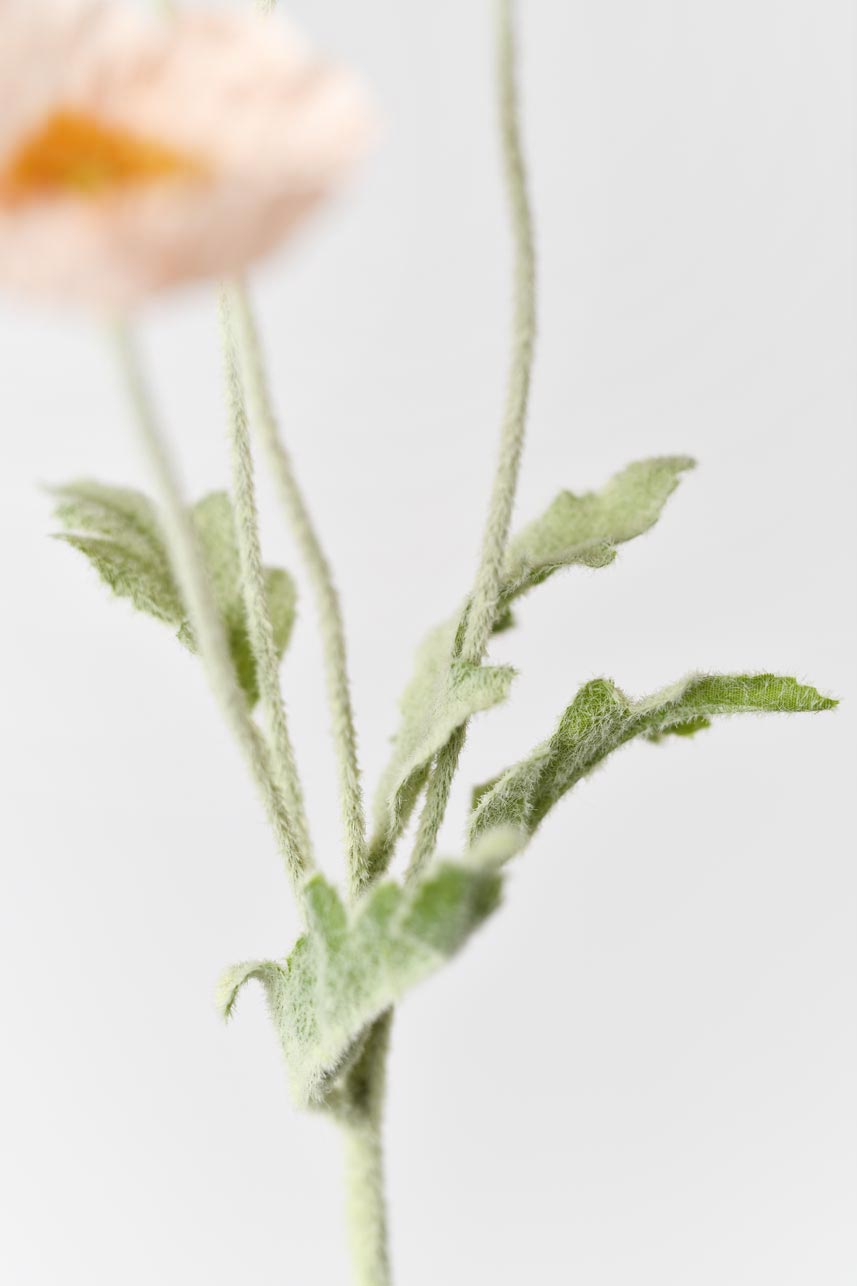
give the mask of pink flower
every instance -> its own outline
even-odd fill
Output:
[[[338,185],[365,150],[371,134],[371,117],[363,90],[349,74],[316,61],[297,34],[277,18],[190,12],[167,22],[110,0],[0,0],[0,284],[114,310],[128,309],[152,293],[185,280],[234,274],[279,244]]]

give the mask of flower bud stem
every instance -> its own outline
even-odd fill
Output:
[[[505,407],[501,426],[500,447],[476,580],[469,600],[460,658],[472,664],[481,664],[495,623],[525,433],[536,331],[534,236],[520,129],[517,87],[514,0],[497,0],[497,51],[500,129],[506,184],[515,249],[513,336]],[[429,781],[415,845],[408,870],[409,879],[416,877],[433,855],[466,734],[466,727],[457,730],[437,756]]]

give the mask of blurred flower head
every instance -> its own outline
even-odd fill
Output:
[[[371,116],[364,93],[352,75],[317,61],[294,30],[278,19],[187,11],[166,22],[116,0],[0,0],[0,285],[117,310],[132,307],[150,294],[185,280],[235,274],[283,240],[342,181],[371,138]]]

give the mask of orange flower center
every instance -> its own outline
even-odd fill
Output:
[[[49,117],[35,132],[25,139],[0,171],[0,196],[22,199],[68,194],[90,196],[164,179],[193,177],[201,174],[204,167],[195,159],[157,140],[140,137],[120,126],[110,125],[85,112],[60,109]]]

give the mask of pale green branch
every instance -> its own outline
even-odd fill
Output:
[[[374,1025],[369,1034],[363,1053],[348,1077],[349,1104],[340,1121],[344,1137],[346,1181],[346,1213],[354,1286],[390,1286],[392,1279],[389,1256],[382,1131],[387,1059],[392,1014],[389,1010]]]
[[[463,661],[480,664],[494,626],[503,580],[504,563],[524,441],[536,330],[535,257],[532,220],[520,129],[516,71],[516,48],[512,0],[497,0],[497,44],[500,129],[505,176],[515,250],[514,305],[511,357],[497,463],[477,575],[467,610],[460,652]],[[419,873],[434,852],[467,730],[462,726],[438,754],[429,782],[415,846],[408,869],[409,879]]]
[[[182,495],[174,464],[158,420],[130,329],[121,323],[116,329],[116,348],[140,436],[158,489],[169,554],[190,615],[197,646],[214,693],[229,725],[248,761],[261,792],[265,807],[288,871],[296,887],[306,873],[306,861],[293,826],[273,778],[267,748],[248,711],[245,697],[237,681],[221,618],[215,604],[198,549],[191,517]]]
[[[259,692],[269,729],[276,782],[285,802],[302,853],[309,859],[311,848],[302,791],[289,730],[279,676],[279,663],[267,595],[260,543],[253,463],[245,402],[227,291],[221,291],[220,310],[227,406],[232,457],[235,528],[250,643],[256,663]]]
[[[315,596],[324,653],[326,679],[338,769],[350,884],[355,895],[363,888],[367,877],[367,854],[364,811],[349,681],[344,626],[339,598],[328,563],[297,480],[289,454],[281,436],[266,375],[259,337],[246,289],[239,283],[229,289],[252,423],[271,472],[282,507],[310,579]]]

